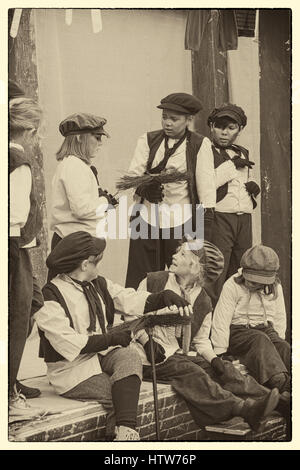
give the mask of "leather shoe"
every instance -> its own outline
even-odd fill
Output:
[[[249,425],[254,431],[259,431],[261,424],[261,419],[267,416],[274,411],[278,404],[279,400],[279,392],[277,388],[273,388],[269,394],[259,399],[254,401],[251,399],[246,399],[243,407],[241,411],[241,415]]]

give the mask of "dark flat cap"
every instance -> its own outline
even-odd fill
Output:
[[[68,273],[76,269],[83,260],[88,259],[89,256],[98,256],[103,252],[106,246],[106,241],[102,238],[98,238],[94,237],[87,232],[79,231],[68,235],[61,240],[55,247],[49,255],[46,261],[47,267],[53,269],[58,273]]]
[[[60,123],[59,128],[60,133],[65,137],[69,135],[74,135],[78,134],[91,133],[95,135],[105,135],[109,138],[108,134],[103,128],[107,121],[106,119],[101,117],[86,113],[76,113],[69,116]]]
[[[202,108],[202,104],[198,98],[192,95],[185,93],[174,93],[167,96],[161,100],[160,105],[157,106],[157,108],[170,110],[178,112],[183,114],[194,115],[199,112]]]
[[[8,89],[8,94],[9,100],[22,97],[25,97],[25,93],[23,89],[18,85],[18,83],[10,79],[9,78]]]
[[[244,112],[242,108],[234,104],[228,103],[229,104],[224,104],[219,107],[214,109],[209,116],[207,122],[209,126],[212,123],[217,119],[223,117],[228,117],[236,122],[241,126],[245,127],[247,123],[247,117]]]

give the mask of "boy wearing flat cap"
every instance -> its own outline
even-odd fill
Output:
[[[252,245],[252,224],[251,215],[257,204],[255,199],[261,191],[259,187],[251,178],[251,169],[254,164],[249,158],[249,153],[247,149],[234,143],[238,135],[247,123],[247,118],[242,108],[233,104],[226,104],[214,109],[208,118],[208,124],[211,130],[212,145],[202,149],[201,157],[196,172],[199,193],[201,198],[208,207],[215,207],[215,211],[210,224],[210,228],[206,232],[209,240],[221,249],[225,260],[224,270],[216,284],[209,289],[214,304],[216,303],[225,280],[237,271],[242,256],[246,249]]]
[[[286,393],[289,398],[290,384],[290,344],[285,340],[286,324],[286,314],[282,287],[278,278],[279,260],[276,252],[267,246],[257,245],[250,248],[243,254],[239,271],[228,279],[224,285],[218,302],[214,312],[212,327],[212,343],[216,354],[221,355],[226,353],[238,356],[240,360],[247,368],[252,376],[261,384],[269,388],[278,388],[281,393]]]
[[[133,288],[126,289],[98,275],[98,265],[102,258],[106,243],[104,239],[96,238],[83,230],[65,236],[55,247],[47,258],[47,266],[54,269],[59,274],[43,287],[45,304],[35,315],[41,338],[41,354],[47,364],[49,380],[59,395],[75,399],[94,399],[105,405],[113,404],[116,417],[116,440],[138,440],[139,436],[136,430],[137,409],[142,372],[142,364],[136,351],[128,347],[131,340],[129,331],[115,333],[108,330],[113,325],[115,312],[134,316],[138,312],[149,312],[165,306],[176,306],[182,314],[191,314],[191,308],[186,300],[167,290],[152,294],[144,291],[137,293]]]
[[[146,173],[159,174],[165,170],[176,170],[183,173],[187,172],[190,177],[186,180],[182,180],[164,184],[156,183],[149,185],[141,185],[136,189],[134,201],[144,205],[140,217],[141,224],[146,228],[145,232],[150,234],[151,209],[156,205],[159,220],[155,222],[159,229],[159,236],[156,240],[150,237],[146,238],[130,239],[130,245],[126,285],[136,288],[148,272],[156,271],[165,269],[165,265],[169,266],[173,255],[185,230],[184,225],[191,219],[195,225],[197,205],[201,202],[198,194],[195,173],[199,152],[205,140],[209,146],[210,140],[189,130],[189,126],[194,117],[203,107],[197,97],[186,93],[174,93],[163,98],[157,107],[162,110],[162,129],[146,133],[139,138],[129,170],[131,175],[140,176]],[[156,258],[159,251],[159,259]]]
[[[65,139],[56,155],[58,165],[52,181],[51,216],[51,227],[53,231],[52,248],[65,236],[76,231],[83,230],[94,236],[103,236],[100,223],[105,224],[105,213],[108,208],[108,204],[115,205],[116,201],[105,191],[100,189],[97,174],[97,169],[92,164],[92,160],[97,156],[103,136],[110,137],[104,129],[107,120],[104,118],[87,113],[75,113],[62,121],[59,126],[59,131]],[[49,271],[48,280],[56,273]]]

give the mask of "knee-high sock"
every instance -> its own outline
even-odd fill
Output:
[[[139,377],[136,375],[132,375],[115,382],[112,387],[112,398],[116,416],[116,425],[118,426],[123,425],[135,429],[137,421],[137,408],[138,404],[140,387],[141,383]]]

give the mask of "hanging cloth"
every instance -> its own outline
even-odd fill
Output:
[[[218,47],[220,51],[234,50],[238,50],[238,31],[236,18],[235,14],[235,10],[226,9],[218,10],[219,14],[219,42]]]
[[[211,16],[211,10],[204,9],[202,10],[191,10],[188,12],[187,19],[185,35],[185,50],[189,50],[198,51],[200,50],[201,44],[206,26]]]

